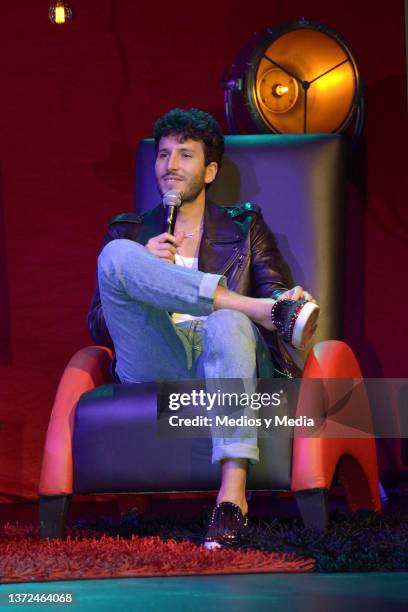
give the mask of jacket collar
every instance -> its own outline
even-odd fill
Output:
[[[204,227],[203,238],[205,237],[214,242],[220,241],[224,242],[234,242],[241,239],[242,235],[236,223],[231,218],[227,212],[223,207],[213,203],[207,199],[204,214]]]

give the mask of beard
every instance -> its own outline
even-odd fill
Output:
[[[196,198],[200,195],[206,184],[204,180],[205,174],[203,170],[202,176],[198,177],[190,178],[184,182],[182,189],[178,189],[174,187],[171,189],[180,193],[182,200],[182,204],[186,203],[190,203],[196,200]],[[169,190],[163,191],[159,183],[159,191],[162,197]]]
[[[189,203],[195,201],[205,187],[204,180],[200,181],[192,179],[188,183],[185,189],[181,193],[182,199],[182,203]]]

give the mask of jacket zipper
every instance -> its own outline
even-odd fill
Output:
[[[240,252],[238,249],[237,252],[232,254],[232,255],[228,261],[227,262],[224,268],[220,273],[222,275],[224,275],[232,266],[239,257],[240,256]]]
[[[245,255],[238,250],[238,251],[231,256],[230,260],[228,260],[224,268],[220,274],[223,275],[231,268],[237,259],[238,259],[238,267],[242,267],[245,256]]]

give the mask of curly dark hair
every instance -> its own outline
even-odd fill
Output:
[[[191,139],[203,142],[204,150],[205,166],[214,161],[220,166],[224,151],[224,137],[221,129],[218,123],[209,113],[193,108],[187,110],[176,108],[169,111],[157,120],[153,127],[153,136],[155,140],[156,152],[161,138],[174,134],[180,137],[181,142],[187,139]]]

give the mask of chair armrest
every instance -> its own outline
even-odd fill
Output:
[[[39,488],[39,495],[59,495],[72,493],[73,482],[72,455],[72,442],[73,426],[76,406],[82,394],[104,384],[112,382],[110,369],[112,358],[112,349],[100,346],[90,346],[80,350],[72,357],[63,374],[55,397],[45,442]]]

